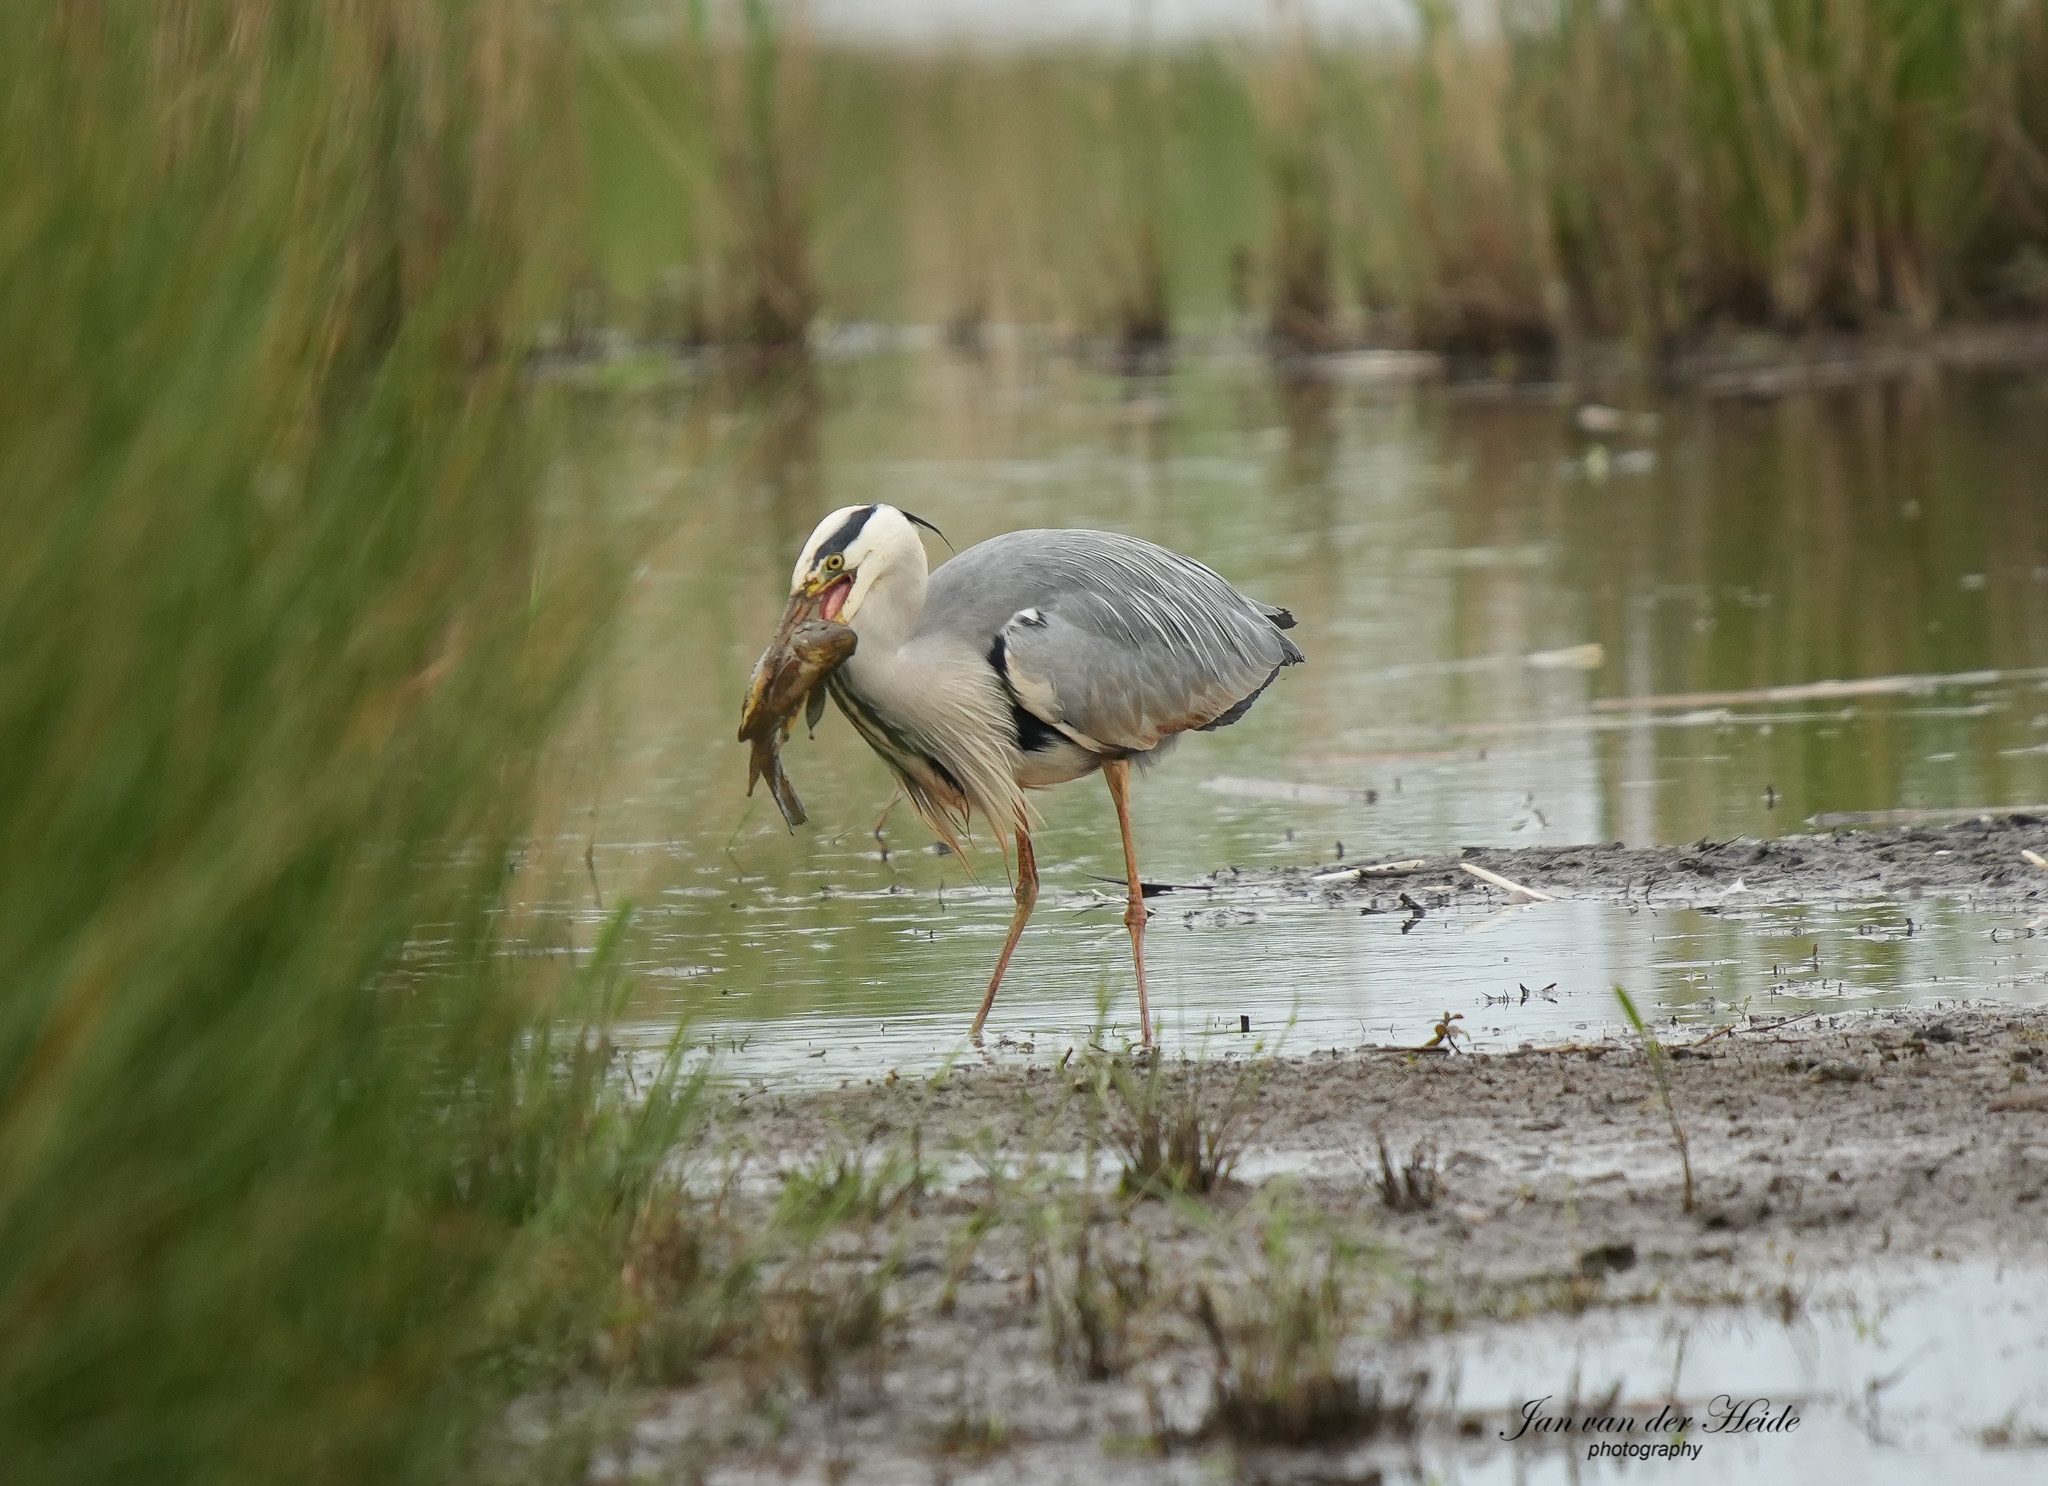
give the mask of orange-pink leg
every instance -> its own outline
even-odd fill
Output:
[[[1147,917],[1130,819],[1128,794],[1130,765],[1127,759],[1104,764],[1103,773],[1117,811],[1127,871],[1129,895],[1124,920],[1131,938],[1136,975],[1142,1046],[1152,1046],[1152,1036],[1147,995],[1143,943]]]
[[[1021,818],[1017,824],[1017,868],[1015,888],[1016,912],[983,1001],[970,1030],[971,1040],[980,1043],[983,1025],[993,1005],[1005,972],[1035,904],[1039,881],[1029,833]]]

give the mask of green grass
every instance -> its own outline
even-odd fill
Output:
[[[1267,173],[1269,335],[1285,349],[1312,351],[1333,345],[1341,334],[1336,319],[1334,189],[1338,165],[1332,158],[1334,142],[1328,114],[1329,94],[1309,36],[1297,12],[1284,10],[1290,22],[1266,65],[1260,87]]]
[[[1138,1061],[1115,1055],[1090,1055],[1082,1064],[1091,1094],[1090,1120],[1118,1161],[1122,1195],[1157,1198],[1206,1195],[1229,1183],[1256,1130],[1257,1107],[1264,1080],[1257,1064],[1185,1059],[1170,1069],[1166,1057],[1155,1054]]]
[[[1142,348],[1170,335],[1260,327],[1287,350],[1367,341],[1439,348],[1480,366],[1547,365],[1591,342],[1626,342],[1657,358],[1721,330],[1909,332],[1982,317],[2048,312],[2048,2],[1943,6],[1916,0],[1499,0],[1500,26],[1472,29],[1445,0],[1414,0],[1411,37],[1372,48],[1293,29],[1269,46],[1187,45],[1158,50],[892,51],[810,42],[770,0],[753,0],[734,36],[700,45],[619,45],[585,90],[603,148],[592,152],[605,274],[630,299],[661,283],[724,283],[724,339],[760,340],[762,293],[790,317],[1052,324]]]
[[[532,802],[534,756],[608,604],[619,566],[603,541],[543,540],[538,491],[546,425],[519,386],[522,340],[560,281],[575,136],[559,126],[559,49],[535,6],[398,3],[282,8],[245,0],[168,0],[152,7],[8,6],[0,16],[0,471],[11,529],[0,555],[0,947],[10,978],[0,1009],[0,1454],[24,1482],[269,1482],[451,1480],[506,1397],[574,1356],[616,1293],[624,1237],[692,1099],[670,1079],[628,1103],[601,1030],[621,992],[602,942],[564,959],[513,956],[518,931],[497,910]]]
[[[923,1195],[929,1177],[914,1137],[910,1149],[843,1146],[817,1153],[783,1172],[777,1226],[791,1234],[815,1238],[843,1225],[873,1226]]]
[[[819,106],[809,33],[778,0],[743,0],[728,11],[688,2],[674,8],[675,35],[659,47],[623,46],[598,13],[576,11],[585,165],[594,188],[590,203],[602,228],[591,247],[596,259],[587,278],[605,309],[620,295],[642,306],[637,329],[652,341],[690,347],[714,342],[780,353],[803,347],[818,308],[811,198],[822,156],[815,115]]]
[[[1615,994],[1625,1018],[1644,1050],[1660,1105],[1670,1127],[1681,1164],[1683,1209],[1691,1213],[1695,1204],[1695,1186],[1689,1151],[1689,1139],[1672,1097],[1666,1054],[1661,1042],[1649,1030],[1627,990],[1617,984]]]
[[[695,1198],[671,1182],[658,1182],[646,1195],[625,1242],[620,1286],[590,1371],[601,1379],[674,1387],[694,1382],[704,1362],[729,1350],[757,1321],[762,1310],[759,1251],[727,1213],[725,1201]]]
[[[1330,58],[1333,124],[1352,164],[1353,199],[1340,209],[1363,306],[1381,333],[1476,356],[1549,356],[1587,341],[1624,339],[1658,355],[1719,329],[1920,331],[1957,318],[2048,311],[2034,244],[2048,219],[2048,116],[2040,102],[2048,72],[2048,5],[1925,6],[1912,0],[1650,0],[1618,7],[1591,0],[1501,0],[1502,34],[1475,39],[1440,0],[1416,0],[1423,40],[1409,53]]]
[[[1033,1284],[1042,1302],[1053,1361],[1062,1372],[1085,1381],[1100,1382],[1121,1376],[1131,1364],[1133,1320],[1153,1301],[1158,1283],[1143,1245],[1134,1257],[1125,1260],[1098,1252],[1098,1209],[1091,1191],[1070,1212],[1050,1206],[1039,1215],[1045,1231],[1035,1234]]]
[[[1244,1266],[1221,1302],[1211,1285],[1195,1286],[1193,1312],[1214,1353],[1214,1376],[1210,1410],[1200,1434],[1252,1445],[1307,1446],[1412,1431],[1416,1413],[1414,1400],[1390,1397],[1383,1383],[1363,1377],[1341,1354],[1363,1313],[1362,1294],[1372,1278],[1360,1252],[1337,1235],[1308,1232],[1280,1205],[1264,1215],[1256,1257]]]
[[[931,1439],[934,1450],[942,1456],[982,1460],[1001,1454],[1010,1445],[1010,1428],[1000,1416],[967,1408],[963,1404],[932,1430]]]
[[[1434,1207],[1442,1194],[1441,1168],[1434,1146],[1427,1142],[1416,1145],[1405,1160],[1397,1166],[1384,1136],[1380,1135],[1377,1140],[1379,1171],[1376,1186],[1382,1205],[1391,1211],[1401,1213],[1425,1211]]]
[[[1923,329],[1954,312],[1998,307],[2013,300],[2015,254],[2039,233],[2048,196],[2038,91],[2048,71],[2048,8],[2038,5],[1928,7],[1908,0],[1715,0],[1705,5],[1656,0],[1607,15],[1586,0],[1558,7],[1512,6],[1511,47],[1519,113],[1546,146],[1522,171],[1533,209],[1543,214],[1573,321],[1594,329],[1672,336],[1720,318],[1795,328],[1892,324]]]

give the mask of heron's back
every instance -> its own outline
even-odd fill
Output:
[[[1235,722],[1279,669],[1304,658],[1283,630],[1294,622],[1286,611],[1250,599],[1205,565],[1138,538],[1096,531],[1039,529],[1000,535],[960,553],[932,573],[919,632],[984,648],[1024,708],[1067,735],[1112,752],[1146,752],[1180,731]]]

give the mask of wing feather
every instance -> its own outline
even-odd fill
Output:
[[[1084,748],[1101,753],[1148,752],[1176,733],[1234,722],[1282,667],[1302,660],[1301,651],[1281,631],[1284,614],[1243,595],[1207,566],[1136,538],[1090,531],[1025,531],[996,538],[965,551],[933,573],[924,623],[968,630],[986,626],[993,656],[1019,705]]]

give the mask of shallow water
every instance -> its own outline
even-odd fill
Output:
[[[2035,1271],[1977,1263],[1873,1269],[1783,1319],[1748,1311],[1610,1311],[1552,1324],[1483,1328],[1444,1343],[1440,1365],[1454,1379],[1458,1405],[1517,1416],[1530,1400],[1548,1399],[1544,1417],[1581,1419],[1617,1390],[1619,1403],[1607,1412],[1651,1418],[1665,1399],[1677,1400],[1697,1421],[1683,1437],[1700,1450],[1696,1458],[1588,1458],[1604,1436],[1528,1434],[1513,1448],[1424,1452],[1428,1479],[1468,1486],[1503,1483],[1669,1480],[1848,1482],[1917,1478],[1960,1483],[2024,1483],[2042,1479],[2041,1429],[2048,1416],[2048,1341]],[[1743,1415],[1725,1405],[1717,1428],[1714,1400],[1769,1400],[1747,1417],[1783,1418],[1788,1403],[1799,1422],[1789,1429],[1755,1433],[1727,1427]],[[1613,1439],[1660,1444],[1675,1436],[1638,1430]]]
[[[1289,671],[1239,726],[1192,739],[1139,782],[1135,825],[1148,878],[1191,885],[1222,865],[1297,865],[1458,847],[1782,834],[1832,812],[2025,804],[2048,799],[2048,685],[2037,675],[1971,677],[1870,695],[1748,701],[1703,695],[1842,679],[2022,671],[2048,657],[2048,381],[1945,378],[1759,402],[1695,401],[1656,408],[1622,437],[1588,438],[1565,405],[1331,376],[1287,381],[1254,358],[1190,359],[1164,376],[1122,377],[1062,359],[968,359],[933,353],[838,360],[791,381],[586,399],[590,483],[646,534],[624,620],[551,770],[562,869],[537,904],[579,946],[625,898],[637,905],[628,947],[643,1035],[656,1039],[683,1016],[739,1070],[844,1077],[933,1066],[956,1054],[1010,913],[1003,863],[936,855],[906,808],[871,835],[893,792],[883,769],[836,714],[787,756],[813,823],[791,835],[765,797],[744,798],[745,749],[731,738],[747,670],[779,612],[793,555],[820,514],[841,504],[889,499],[937,522],[959,547],[1016,526],[1095,525],[1136,532],[1205,559],[1253,594],[1293,608],[1309,665]],[[1435,913],[1404,935],[1401,919],[1193,891],[1154,899],[1153,997],[1172,1037],[1239,1029],[1298,1048],[1423,1038],[1446,1010],[1494,1046],[1609,1025],[1616,982],[1661,1018],[1883,1006],[1975,995],[2041,999],[2048,956],[2012,908],[1927,904],[1654,912],[1583,901],[1505,914]],[[1102,787],[1087,780],[1041,796],[1044,893],[989,1028],[1027,1055],[1087,1035],[1134,1032],[1115,820]]]

